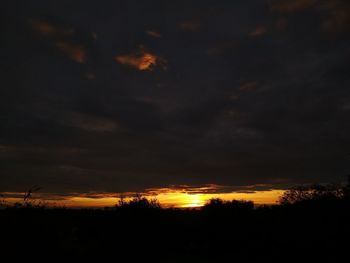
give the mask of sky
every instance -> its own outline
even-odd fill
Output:
[[[4,0],[1,7],[0,75],[0,191],[6,198],[15,198],[33,186],[40,186],[40,194],[49,200],[64,200],[75,198],[116,198],[116,194],[140,192],[150,194],[178,193],[192,196],[210,194],[217,196],[244,194],[244,198],[254,197],[257,193],[277,193],[294,185],[316,183],[342,183],[350,172],[350,77],[350,3],[346,0],[205,0],[201,1],[187,0],[166,1],[122,0],[29,1]]]

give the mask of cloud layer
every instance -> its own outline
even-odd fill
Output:
[[[6,0],[0,12],[4,22],[0,54],[1,58],[0,121],[0,192],[21,192],[33,185],[40,185],[48,192],[56,193],[115,192],[144,191],[151,188],[166,188],[172,185],[202,186],[209,185],[221,185],[244,191],[251,185],[272,185],[272,189],[284,188],[294,184],[320,182],[341,182],[349,171],[350,119],[349,63],[350,53],[350,7],[348,1],[334,0],[273,1],[268,0],[214,1],[129,1],[122,3],[118,1],[70,1],[67,8],[68,1],[26,1],[19,5],[12,1]]]

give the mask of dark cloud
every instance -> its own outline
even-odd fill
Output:
[[[202,189],[206,185],[218,185],[239,191],[250,191],[282,188],[297,183],[340,182],[349,170],[350,121],[349,63],[349,6],[347,1],[334,0],[274,1],[175,1],[171,3],[164,1],[104,1],[77,1],[5,1],[1,10],[3,31],[0,52],[1,59],[0,120],[0,191],[20,192],[35,184],[44,187],[45,191],[57,194],[93,192],[98,193],[144,191],[148,189],[187,185],[193,191],[224,191],[220,188]],[[249,185],[262,186],[250,189]]]
[[[306,9],[311,7],[316,4],[319,0],[300,0],[296,1],[292,0],[270,0],[269,3],[272,10],[277,12],[284,13],[292,13],[305,10]]]

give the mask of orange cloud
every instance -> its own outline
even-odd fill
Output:
[[[135,54],[128,54],[116,56],[115,59],[118,62],[123,65],[126,65],[137,69],[141,71],[152,71],[155,66],[159,65],[164,67],[165,60],[149,52],[142,50],[142,51]]]
[[[86,63],[87,59],[87,53],[84,47],[80,45],[77,45],[66,42],[58,42],[57,44],[56,42],[56,47],[69,57],[69,58],[78,63],[82,64]]]

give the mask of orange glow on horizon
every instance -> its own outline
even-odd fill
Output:
[[[144,194],[144,196],[149,199],[157,199],[160,203],[162,207],[167,208],[171,207],[180,208],[194,208],[203,206],[208,201],[213,198],[219,198],[223,200],[247,200],[252,201],[257,205],[270,205],[277,204],[279,198],[284,192],[284,190],[278,190],[258,191],[247,193],[236,192],[226,193],[189,193],[182,190],[165,191],[161,189],[159,193]],[[42,201],[49,206],[61,206],[75,208],[94,208],[111,207],[117,204],[120,199],[118,194],[97,194],[93,197],[88,195],[77,195],[75,196],[69,196],[63,199],[50,198],[50,196],[33,199],[34,203],[37,202]],[[9,203],[22,202],[23,198],[17,197],[5,197],[4,200]],[[126,201],[132,199],[132,195],[130,195],[125,198]]]

